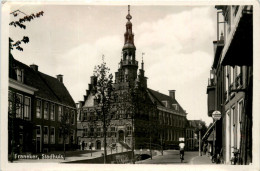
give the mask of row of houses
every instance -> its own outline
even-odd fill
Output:
[[[209,129],[207,133],[203,138],[205,141],[212,133],[214,138],[211,142],[213,146],[213,155],[220,155],[224,163],[232,163],[236,160],[239,164],[248,164],[252,162],[252,117],[253,65],[253,25],[252,21],[253,15],[253,7],[246,5],[237,6],[236,4],[231,6],[216,6],[217,12],[217,40],[213,42],[214,48],[214,59],[207,88],[208,100],[208,116],[214,118],[213,112],[216,111],[221,114],[221,118],[219,120],[215,120],[213,124]]]
[[[28,66],[17,60],[9,52],[9,79],[8,102],[8,149],[9,153],[14,152],[18,153],[21,152],[34,152],[32,153],[46,152],[63,149],[63,140],[62,119],[65,115],[69,116],[67,121],[71,128],[71,132],[66,142],[66,146],[72,148],[73,144],[75,144],[76,136],[76,106],[72,98],[63,83],[63,79],[62,75],[58,75],[57,78],[52,77],[43,73],[38,70],[38,66],[35,64]]]

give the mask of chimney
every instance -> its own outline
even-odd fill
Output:
[[[94,87],[97,83],[97,77],[95,76],[91,76],[91,83]],[[90,90],[90,89],[89,88],[89,90]]]
[[[35,71],[38,71],[38,65],[32,64],[31,63],[30,68],[31,68]]]
[[[169,90],[169,96],[174,99],[175,99],[175,90]]]
[[[57,75],[58,82],[59,80],[62,84],[63,82],[63,75],[59,74],[60,75]]]

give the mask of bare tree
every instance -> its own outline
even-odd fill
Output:
[[[71,114],[70,116],[69,110],[66,109],[64,113],[61,115],[60,130],[61,131],[60,134],[62,135],[63,145],[64,161],[66,157],[66,141],[70,139],[67,138],[69,138],[72,133],[73,135],[73,130],[72,125],[70,121],[72,121],[70,120],[75,118],[71,118],[72,116]]]

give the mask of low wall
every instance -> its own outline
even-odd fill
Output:
[[[118,153],[115,154],[107,155],[107,162],[105,163],[110,164],[108,163],[117,164],[130,163],[132,158],[132,152],[130,151],[126,152]],[[103,164],[104,162],[104,158],[105,157],[101,156],[93,159],[80,160],[67,162],[65,163],[82,163],[99,164]]]

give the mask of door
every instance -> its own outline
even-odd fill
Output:
[[[120,142],[124,142],[124,131],[120,130],[119,133],[118,141]]]
[[[36,153],[40,153],[41,151],[41,145],[42,147],[41,140],[41,126],[37,126],[36,131]]]
[[[96,141],[96,148],[97,150],[101,150],[101,141],[97,140],[99,141]]]

